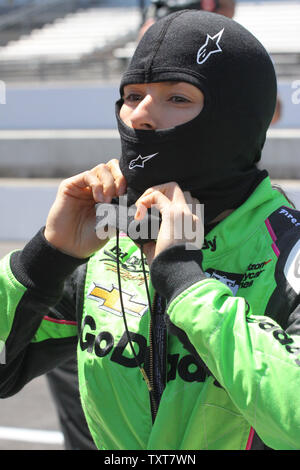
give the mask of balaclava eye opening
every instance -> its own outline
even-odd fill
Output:
[[[131,129],[120,119],[119,112],[123,102],[121,98],[116,104],[116,114],[121,140],[122,151],[120,167],[127,181],[128,191],[128,204],[134,204],[137,198],[149,187],[175,180],[183,190],[190,191],[204,206],[205,223],[209,222],[224,210],[238,207],[268,173],[259,171],[256,165],[260,159],[268,128],[273,115],[276,101],[276,79],[273,64],[266,50],[252,34],[236,22],[221,15],[200,11],[185,10],[170,15],[156,22],[145,34],[139,44],[127,70],[123,75],[120,87],[121,97],[126,84],[171,81],[183,81],[198,87],[204,93],[205,101],[203,110],[192,120],[187,123],[167,129],[145,130]]]

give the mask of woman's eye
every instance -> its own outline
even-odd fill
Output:
[[[131,94],[127,94],[124,98],[124,101],[131,102],[136,102],[141,100],[141,95],[134,93],[129,93]]]
[[[181,96],[175,95],[171,97],[170,100],[175,103],[186,103],[191,102],[186,98]]]

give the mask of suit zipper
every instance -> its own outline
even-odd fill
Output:
[[[158,409],[155,397],[154,373],[154,358],[153,343],[152,332],[153,334],[152,325],[152,321],[150,322],[149,339],[150,348],[149,357],[150,361],[149,368],[149,380],[151,389],[150,392],[151,411],[152,413],[152,422],[154,423],[157,413],[157,409]]]
[[[150,393],[150,397],[152,416],[153,424],[157,414],[159,401],[158,396],[161,392],[156,389],[156,384],[154,375],[155,373],[155,354],[158,355],[158,353],[163,355],[161,362],[159,357],[157,355],[156,359],[159,368],[162,367],[162,370],[160,370],[159,378],[162,382],[163,389],[166,381],[166,354],[167,348],[166,343],[167,339],[165,334],[163,340],[163,350],[159,347],[154,340],[154,325],[152,319],[154,317],[156,306],[157,294],[155,293],[153,298],[152,305],[152,317],[150,321],[149,332],[149,381],[151,389]],[[158,349],[154,350],[155,343]]]

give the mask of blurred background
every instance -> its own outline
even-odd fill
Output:
[[[149,0],[0,0],[0,256],[4,256],[8,251],[21,247],[44,224],[49,209],[54,199],[60,180],[113,158],[119,158],[120,147],[114,114],[114,103],[117,98],[120,77],[130,59],[140,34],[141,28],[153,13],[153,3]],[[279,183],[300,210],[300,0],[236,0],[230,0],[234,20],[246,27],[262,42],[272,57],[278,79],[278,107],[268,134],[261,165],[268,169],[273,182]],[[30,384],[17,396],[0,402],[0,449],[63,449],[63,439],[54,407],[45,382],[42,376]]]

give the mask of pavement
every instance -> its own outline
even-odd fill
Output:
[[[63,436],[60,430],[55,408],[44,376],[34,379],[34,380],[25,386],[21,392],[14,396],[0,401],[0,450],[63,450]]]

